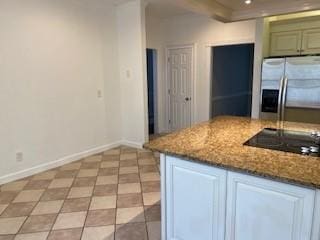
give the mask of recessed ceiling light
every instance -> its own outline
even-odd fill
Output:
[[[252,3],[252,0],[245,0],[245,4],[249,5],[250,4]]]

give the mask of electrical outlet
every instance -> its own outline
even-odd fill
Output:
[[[16,161],[18,162],[22,162],[23,160],[23,153],[21,152],[17,152],[16,155]]]

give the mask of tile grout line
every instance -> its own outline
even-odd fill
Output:
[[[43,190],[43,191],[41,195],[40,196],[38,201],[33,201],[36,203],[30,212],[30,213],[23,222],[16,234],[15,235],[14,233],[15,237],[20,234],[29,234],[27,233],[22,233],[20,232],[27,221],[32,215],[31,215],[34,210],[38,204],[40,202],[43,195],[48,188],[50,184]],[[24,187],[29,183],[29,181],[33,181],[32,180],[35,175],[31,176],[30,175],[30,179],[26,185],[22,188],[22,191],[21,189],[16,197],[23,191],[24,191]],[[10,204],[14,203],[14,199],[8,206],[8,208]],[[47,238],[49,236],[50,230],[49,229],[48,234]],[[54,178],[52,178],[50,183],[51,183]],[[42,230],[41,232],[43,232]]]
[[[47,240],[48,240],[52,232],[62,230],[69,230],[74,228],[59,229],[55,230],[53,228],[58,218],[59,214],[63,214],[62,210],[66,200],[68,200],[68,197],[71,191],[71,189],[73,186],[75,179],[77,175],[76,173],[75,177],[71,178],[73,179],[71,186],[70,184],[70,187],[54,188],[52,189],[59,189],[68,188],[68,191],[66,195],[63,200],[63,203],[61,207],[56,216],[55,220],[54,220],[50,230],[49,231],[48,235],[46,239]],[[82,161],[85,159],[80,159],[76,162],[80,162],[82,165]],[[80,167],[77,171],[78,174],[81,168],[81,164]],[[60,166],[59,169],[60,170],[63,166]],[[54,177],[53,180],[55,179]],[[81,240],[81,238],[79,239]]]
[[[120,165],[121,151],[121,147],[119,148],[118,163],[118,168],[117,183],[116,200],[115,216],[114,219],[114,228],[113,239],[116,240],[117,223],[117,219],[118,205],[118,197],[119,193],[118,192],[119,188],[120,172]]]
[[[140,173],[139,157],[139,153],[137,150],[137,154],[138,168],[139,176],[141,191],[142,200],[143,208],[143,212],[145,221],[145,225],[147,236],[147,240],[149,240],[149,233],[147,224],[146,211],[145,212],[146,208],[144,202],[143,194],[143,190],[142,183],[140,176],[142,175],[140,175],[141,171]]]
[[[71,185],[68,189],[68,191],[66,195],[63,200],[63,203],[61,207],[56,216],[55,220],[54,220],[50,230],[49,231],[48,235],[46,239],[47,240],[49,239],[49,237],[54,230],[53,228],[58,218],[59,214],[61,214],[61,212],[63,208],[63,206],[66,200],[67,200],[72,187],[75,179],[75,177],[74,177]],[[80,167],[77,172],[79,172],[81,167],[81,164]],[[59,171],[60,169],[60,168],[63,166],[59,167]],[[78,160],[81,161],[82,161],[82,159]],[[54,177],[52,181],[55,179]],[[59,189],[58,187],[57,189]]]
[[[15,237],[20,233],[21,235],[20,230],[21,232],[22,228],[28,219],[29,219],[30,215],[28,216],[26,216],[26,218],[23,222],[23,223],[20,227],[16,234],[15,235],[14,233]],[[29,213],[31,214],[33,210],[34,210],[37,205],[37,202],[34,207],[33,207],[31,212]]]
[[[91,195],[87,211],[86,210],[86,215],[83,226],[81,229],[80,240],[83,238],[83,234],[85,229],[87,219],[89,214],[90,208],[92,201],[92,200],[94,196],[94,191],[97,181],[98,177],[98,173],[101,166],[102,158],[103,153],[101,153],[101,159],[97,173],[97,174],[96,178],[95,183],[92,190],[92,195]],[[92,155],[95,156],[100,154],[95,154],[97,155]],[[80,168],[81,170],[81,167]],[[71,188],[70,189],[71,191]]]

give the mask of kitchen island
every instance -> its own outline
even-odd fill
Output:
[[[145,145],[148,149],[161,152],[162,216],[162,240],[173,240],[223,240],[320,240],[320,157],[308,156],[259,148],[244,146],[245,142],[265,128],[273,128],[307,132],[320,131],[320,126],[298,123],[266,121],[235,117],[219,117],[210,121],[157,139]]]

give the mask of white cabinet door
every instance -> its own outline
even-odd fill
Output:
[[[317,190],[316,193],[315,201],[314,216],[313,221],[312,238],[310,239],[315,240],[320,240],[320,190]]]
[[[271,34],[270,49],[270,56],[285,56],[296,55],[300,55],[302,36],[302,32],[300,31],[291,31],[287,32],[283,32],[273,33]]]
[[[310,240],[311,236],[315,191],[313,190],[271,181],[265,179],[229,172],[228,177],[226,231],[226,240]]]
[[[201,164],[181,160],[166,156],[166,209],[167,231],[167,240],[224,240],[225,224],[226,181],[226,171]]]
[[[307,30],[303,31],[302,52],[302,54],[319,54],[320,52],[320,29],[310,29],[312,30]]]

